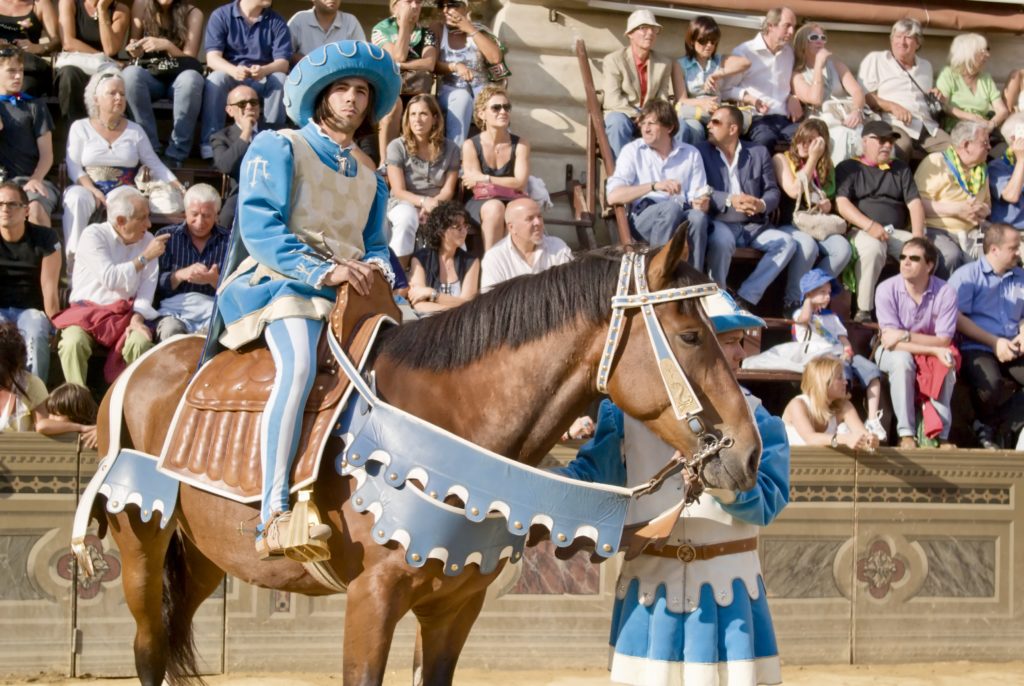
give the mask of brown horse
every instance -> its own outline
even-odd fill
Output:
[[[513,280],[457,309],[385,332],[373,364],[380,396],[389,403],[497,453],[535,466],[574,420],[598,397],[595,381],[610,317],[621,255],[608,251],[589,255],[532,277]],[[172,524],[160,530],[157,517],[144,524],[136,507],[107,518],[122,556],[124,593],[138,626],[133,649],[141,683],[156,686],[167,676],[172,683],[185,682],[196,674],[191,632],[192,615],[228,573],[257,586],[313,595],[329,593],[296,562],[286,559],[260,562],[255,555],[252,536],[239,533],[239,522],[254,523],[259,506],[243,505],[182,484]],[[332,568],[348,589],[343,668],[345,685],[382,683],[394,627],[410,609],[419,619],[415,672],[424,684],[451,684],[458,656],[498,570],[484,576],[474,564],[456,576],[445,576],[438,560],[412,569],[398,544],[378,545],[372,538],[373,517],[356,513],[349,503],[354,481],[325,466],[315,485],[314,500],[334,534],[329,540]],[[742,490],[752,487],[760,455],[760,440],[746,403],[701,307],[691,299],[657,305],[655,312],[674,353],[704,406],[703,421],[709,430],[723,432],[734,440],[707,465],[704,475],[709,486]],[[125,389],[122,444],[153,454],[159,454],[173,413],[200,356],[200,338],[176,341],[137,364]],[[673,411],[641,319],[635,309],[627,312],[608,387],[611,400],[686,455],[698,450],[697,439]],[[646,270],[651,291],[706,282],[706,278],[684,264],[685,230],[680,237],[652,258]],[[110,395],[101,406],[100,428],[106,426]],[[101,450],[105,453],[109,437],[100,435]]]

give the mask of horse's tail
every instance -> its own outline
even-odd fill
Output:
[[[171,686],[180,686],[205,683],[200,676],[193,631],[192,614],[186,607],[186,596],[189,586],[185,545],[181,532],[176,532],[171,538],[170,545],[165,557],[163,592],[163,619],[168,638],[168,651],[166,671],[166,677]]]

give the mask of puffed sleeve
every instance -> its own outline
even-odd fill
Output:
[[[759,405],[754,410],[755,421],[762,439],[763,449],[755,485],[752,489],[738,494],[732,503],[720,503],[723,509],[736,518],[758,526],[768,526],[789,502],[790,466],[790,449],[783,422]]]
[[[626,472],[621,450],[621,445],[624,434],[623,412],[609,400],[603,400],[600,406],[594,437],[581,447],[575,459],[566,466],[550,470],[554,473],[583,481],[622,486],[626,485]]]
[[[238,210],[241,238],[250,255],[260,263],[287,277],[318,287],[333,265],[300,240],[288,227],[294,161],[290,142],[276,132],[267,131],[257,134],[241,163]],[[377,198],[381,194],[378,186]]]
[[[385,180],[376,174],[376,192],[363,234],[364,253],[363,260],[365,262],[380,264],[381,268],[385,270],[385,275],[389,275],[389,283],[394,283],[394,275],[390,268],[390,261],[385,226],[387,204],[389,192]]]

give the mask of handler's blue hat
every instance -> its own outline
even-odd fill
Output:
[[[356,77],[364,79],[374,88],[374,108],[372,115],[375,121],[379,121],[390,112],[400,92],[401,84],[398,67],[389,54],[380,47],[365,42],[345,40],[326,44],[310,52],[295,66],[287,77],[284,92],[284,104],[289,118],[299,127],[304,126],[312,116],[317,97],[326,86],[341,78]]]
[[[740,307],[728,293],[720,290],[719,292],[702,298],[702,304],[714,327],[716,334],[719,334],[740,329],[763,328],[767,326],[765,321],[761,318]]]

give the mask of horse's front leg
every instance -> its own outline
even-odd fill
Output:
[[[486,585],[482,590],[476,591],[458,603],[455,598],[446,603],[435,603],[429,608],[414,608],[419,624],[417,643],[416,664],[413,675],[414,686],[448,686],[452,684],[456,665],[471,629],[482,608],[486,595]]]
[[[168,635],[163,617],[163,596],[164,562],[175,526],[168,526],[165,530],[159,527],[160,517],[153,517],[149,523],[142,523],[135,508],[108,518],[111,532],[120,552],[122,565],[122,582],[125,598],[136,624],[136,631],[133,648],[138,678],[143,686],[159,686],[164,681],[169,653]]]
[[[410,608],[412,595],[408,571],[384,564],[369,568],[350,583],[347,590],[347,604],[345,612],[343,675],[343,686],[378,686],[383,683],[388,655],[397,623]]]

